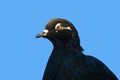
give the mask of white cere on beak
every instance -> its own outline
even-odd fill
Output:
[[[48,31],[47,29],[46,29],[42,31],[42,35],[45,36],[47,35]]]

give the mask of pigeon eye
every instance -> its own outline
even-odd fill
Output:
[[[59,23],[55,26],[55,30],[62,30],[62,28],[61,23]]]

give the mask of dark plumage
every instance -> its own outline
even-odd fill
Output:
[[[89,56],[82,53],[83,49],[80,45],[80,41],[78,35],[78,33],[73,24],[67,20],[58,18],[57,18],[50,20],[47,24],[44,31],[43,29],[43,32],[37,35],[36,38],[43,37],[48,39],[53,43],[54,47],[51,55],[49,59],[44,73],[43,80],[118,80],[116,76],[110,71],[106,65],[99,60],[91,56]]]

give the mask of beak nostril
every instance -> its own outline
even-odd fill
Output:
[[[46,36],[48,32],[48,30],[46,29],[44,30],[43,30],[41,34],[43,35],[41,36]]]
[[[42,32],[43,35],[47,33],[46,32]]]

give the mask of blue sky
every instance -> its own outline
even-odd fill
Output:
[[[61,1],[53,0],[20,0],[1,0],[0,3],[0,57],[0,80],[41,80],[42,78],[45,67],[51,52],[53,48],[51,42],[46,39],[40,38],[42,39],[35,39],[35,36],[44,29],[45,25],[50,19],[58,17],[67,19],[73,23],[77,29],[79,33],[81,41],[81,44],[85,50],[84,53],[96,57],[106,64],[115,74],[120,80],[120,25],[120,0],[59,0]]]

